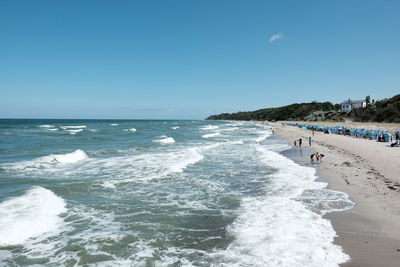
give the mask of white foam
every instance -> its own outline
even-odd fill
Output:
[[[241,145],[245,143],[241,140],[237,140],[239,141],[228,141],[227,144],[234,145]]]
[[[40,263],[32,266],[65,266],[72,262],[76,265],[86,265],[82,262],[84,259],[80,252],[84,251],[91,255],[106,255],[110,258],[114,258],[119,259],[118,255],[112,254],[107,251],[102,249],[99,243],[104,244],[108,242],[119,243],[122,237],[125,237],[121,229],[121,224],[115,221],[115,217],[111,209],[106,212],[92,208],[90,206],[81,204],[74,202],[62,216],[64,220],[56,231],[44,234],[39,237],[34,239],[30,239],[23,243],[24,249],[17,252],[13,249],[12,254],[6,260],[13,262],[16,257],[21,257],[24,259],[35,262],[35,260],[40,259]],[[70,246],[72,240],[75,247],[79,247],[78,251],[68,249]],[[88,266],[99,266],[99,263],[93,263]]]
[[[79,126],[61,126],[59,127],[65,130],[66,129],[80,129],[88,127],[85,125],[81,125]]]
[[[78,149],[73,152],[64,154],[52,155],[41,158],[45,160],[50,160],[47,162],[55,162],[65,164],[74,163],[85,159],[88,158],[87,154],[82,150]]]
[[[103,187],[106,188],[110,188],[114,189],[116,188],[113,182],[108,181],[104,181],[102,184]]]
[[[170,144],[175,143],[175,140],[171,137],[163,136],[162,135],[160,139],[153,140],[153,142],[163,144]]]
[[[258,143],[259,143],[267,138],[272,134],[267,132],[262,132],[259,137],[258,137],[254,140]]]
[[[214,130],[219,128],[219,126],[215,125],[208,125],[200,127],[201,130]]]
[[[50,131],[57,131],[58,129],[57,127],[56,129],[54,125],[40,125],[37,127]]]
[[[37,127],[42,128],[54,128],[54,126],[52,125],[40,125]]]
[[[70,134],[74,135],[84,130],[82,129],[74,129],[72,130],[67,130]]]
[[[68,164],[75,163],[84,159],[88,158],[87,154],[82,150],[78,149],[70,153],[60,154],[58,154],[45,156],[34,160],[25,162],[25,163],[29,163],[30,162],[34,164],[36,163],[51,164]]]
[[[146,152],[137,153],[134,151],[129,152],[124,150],[125,155],[105,158],[89,158],[84,151],[79,150],[74,152],[60,155],[51,155],[31,160],[0,165],[5,170],[20,173],[33,177],[44,176],[61,178],[82,177],[95,177],[98,179],[104,179],[103,187],[112,188],[117,183],[148,180],[164,178],[170,174],[183,172],[186,167],[203,159],[202,151],[212,147],[179,147],[171,146],[160,151],[161,148],[153,149]]]
[[[79,162],[88,158],[87,154],[83,150],[78,149],[70,153],[62,154],[50,155],[30,160],[11,163],[5,164],[2,167],[7,170],[35,172],[38,172],[63,166]]]
[[[173,172],[181,172],[188,166],[197,162],[201,161],[204,157],[200,152],[200,148],[190,148],[184,153],[177,153],[173,155],[172,155],[170,164],[168,165],[169,169]]]
[[[233,132],[231,131],[236,131],[240,128],[238,127],[229,127],[221,129],[224,131]]]
[[[269,197],[267,198],[247,198],[242,200],[239,216],[229,228],[228,231],[235,239],[226,250],[215,254],[214,257],[222,257],[222,262],[228,266],[309,266],[313,267],[328,266],[336,266],[349,260],[348,255],[344,254],[340,247],[332,243],[336,235],[330,222],[319,215],[308,210],[299,202],[286,198],[276,197]]]
[[[120,124],[116,123],[112,123],[112,124],[109,125],[111,126],[118,126]]]
[[[54,232],[57,230],[62,220],[59,216],[62,213],[66,211],[66,204],[64,200],[56,195],[50,190],[40,187],[33,187],[23,195],[9,199],[0,203],[0,246],[20,245],[32,238],[39,237],[45,233]]]
[[[335,211],[340,211],[352,208],[354,204],[345,193],[332,190],[325,189],[319,190],[318,189],[314,190],[306,190],[298,197],[296,199],[302,202],[310,210],[323,215],[330,212]]]
[[[124,131],[135,132],[137,131],[136,128],[131,128],[127,129],[122,130]]]
[[[202,138],[210,138],[218,136],[222,135],[221,134],[220,132],[216,132],[214,133],[206,134],[202,135]]]
[[[187,167],[200,161],[204,158],[202,151],[210,147],[191,147],[182,149],[174,147],[173,151],[166,152],[152,151],[141,154],[110,158],[87,162],[84,169],[79,170],[79,175],[89,175],[93,175],[107,179],[106,182],[102,182],[102,186],[108,188],[113,188],[116,184],[143,181],[149,181],[155,179],[162,179],[174,173],[182,173]],[[110,174],[112,174],[112,180],[110,180]]]
[[[174,126],[170,128],[174,130],[175,130],[181,127],[177,126]]]

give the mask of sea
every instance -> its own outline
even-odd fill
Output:
[[[291,266],[337,266],[350,258],[334,241],[336,234],[330,222],[323,215],[329,212],[349,209],[354,205],[344,193],[326,189],[327,184],[319,180],[314,167],[300,164],[283,153],[293,149],[274,135],[270,126],[247,122],[184,120],[22,120],[2,119],[0,123],[0,266]]]

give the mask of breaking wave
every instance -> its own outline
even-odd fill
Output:
[[[172,137],[162,136],[161,138],[154,140],[153,141],[153,142],[163,144],[170,144],[175,143],[175,141]]]
[[[55,232],[63,220],[58,216],[66,210],[66,203],[62,198],[57,196],[51,191],[42,187],[33,187],[21,196],[11,198],[1,203],[0,204],[0,246],[7,246],[20,245],[29,239],[38,237],[46,233]]]

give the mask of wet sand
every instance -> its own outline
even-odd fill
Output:
[[[324,163],[311,164],[317,169],[319,175],[327,180],[330,189],[346,192],[355,204],[353,209],[342,212],[333,212],[325,216],[330,219],[338,235],[335,242],[343,247],[344,251],[351,256],[351,261],[341,265],[346,267],[361,266],[400,266],[400,148],[391,148],[388,143],[379,143],[374,141],[317,132],[312,137],[312,132],[292,126],[282,126],[276,123],[275,133],[291,145],[295,139],[303,138],[303,149],[296,147],[300,161],[310,164],[310,154],[317,152],[325,154]],[[307,140],[310,135],[314,141],[310,147]]]

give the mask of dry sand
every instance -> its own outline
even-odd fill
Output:
[[[306,131],[294,126],[284,126],[280,124],[275,132],[292,146],[294,140],[301,137],[303,141],[303,147],[309,147],[307,139],[311,135],[314,141],[310,148],[312,153],[318,152],[325,155],[324,162],[320,164],[315,164],[320,175],[328,178],[329,188],[347,193],[355,204],[354,208],[348,211],[330,213],[326,217],[330,219],[338,235],[335,242],[342,246],[345,252],[350,255],[351,261],[342,266],[393,266],[400,267],[400,147],[391,148],[389,143],[379,143],[375,141],[318,132],[313,137],[311,131]],[[300,153],[306,160],[310,160],[310,153]]]

